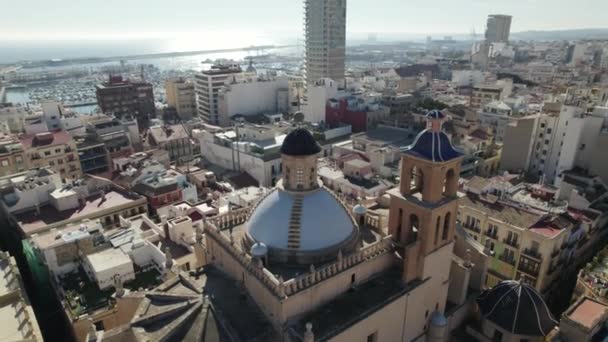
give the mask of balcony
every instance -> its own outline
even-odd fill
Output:
[[[473,225],[474,224],[464,222],[462,225],[464,228],[468,229],[477,233],[481,233],[481,230],[479,226]]]
[[[510,246],[518,249],[519,247],[519,242],[518,244],[517,240],[505,238],[505,239],[501,240],[504,241],[502,242]]]
[[[515,265],[515,261],[514,257],[510,257],[510,258],[505,255],[506,254],[502,254],[497,258],[500,260],[513,266]]]
[[[535,278],[539,277],[538,276],[538,269],[534,270],[534,268],[527,266],[525,266],[520,262],[518,266],[518,270],[527,274]]]
[[[523,254],[534,259],[538,260],[539,262],[542,261],[542,256],[538,251],[530,249],[531,248],[526,248],[523,250]]]
[[[494,239],[497,240],[497,232],[495,231],[488,231],[490,230],[484,232],[485,237],[486,236]]]

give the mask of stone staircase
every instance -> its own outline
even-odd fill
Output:
[[[302,211],[303,195],[294,195],[294,199],[291,211],[288,236],[288,250],[298,250],[300,246],[300,223]]]

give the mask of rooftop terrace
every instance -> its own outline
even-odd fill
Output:
[[[49,204],[42,206],[38,214],[33,208],[29,211],[21,213],[15,215],[15,219],[19,224],[24,235],[29,236],[35,233],[42,232],[51,229],[49,226],[62,222],[67,221],[71,222],[87,218],[92,219],[97,218],[107,213],[107,210],[117,209],[120,206],[129,204],[140,198],[132,196],[113,190],[106,192],[105,198],[98,194],[87,198],[78,208],[62,211],[58,210]]]

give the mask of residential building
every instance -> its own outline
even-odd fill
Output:
[[[558,186],[561,174],[565,171],[577,167],[590,170],[605,181],[608,179],[608,167],[605,158],[598,158],[603,152],[601,143],[608,140],[606,132],[606,115],[601,113],[584,113],[580,107],[563,105],[557,114],[543,114],[522,118],[514,125],[506,127],[505,134],[503,169],[510,171],[523,171],[535,177],[542,178],[547,183],[552,183]]]
[[[271,126],[265,126],[244,124],[236,126],[234,130],[225,130],[214,132],[197,130],[193,131],[193,135],[198,138],[204,157],[211,163],[233,171],[246,172],[259,182],[260,186],[271,186],[276,183],[282,169],[279,151],[281,145],[286,135],[283,131]]]
[[[227,83],[235,82],[252,75],[243,72],[239,65],[233,65],[213,65],[210,69],[201,71],[195,75],[195,86],[197,106],[197,113],[202,118],[205,123],[213,125],[219,125],[220,121],[219,114],[219,92]]]
[[[253,72],[251,77],[227,84],[218,92],[218,100],[219,108],[218,113],[220,126],[225,127],[233,124],[235,115],[241,117],[245,117],[263,114],[288,113],[289,107],[289,80],[286,76],[282,76],[270,78],[257,76]]]
[[[378,123],[389,118],[390,112],[390,108],[384,105],[380,94],[370,93],[365,94],[353,94],[338,98],[331,98],[327,103],[325,111],[326,116],[325,121],[330,127],[336,127],[342,124],[346,124],[351,126],[354,133],[362,132],[374,126]]]
[[[49,131],[32,135],[25,135],[20,137],[20,142],[23,147],[25,154],[25,164],[27,169],[34,169],[48,166],[60,174],[63,179],[77,179],[83,175],[82,169],[77,152],[76,142],[68,132],[61,130],[56,131]]]
[[[592,298],[583,296],[574,302],[561,316],[559,326],[555,328],[550,336],[548,336],[547,341],[599,341],[608,338],[608,333],[605,327],[608,320],[608,306],[604,303],[598,301]]]
[[[165,83],[166,100],[168,107],[174,107],[180,119],[186,121],[191,119],[196,113],[196,95],[194,82],[181,78],[167,80]]]
[[[512,16],[495,14],[496,15],[489,15],[487,21],[485,35],[485,40],[489,43],[509,43],[509,38],[512,19]]]
[[[304,0],[305,24],[305,42],[306,46],[305,55],[305,74],[307,84],[312,84],[323,78],[328,78],[333,80],[339,84],[343,84],[345,75],[345,47],[346,25],[346,0],[326,0],[322,1],[308,0]]]
[[[41,168],[28,171],[6,177],[2,180],[3,184],[2,209],[14,229],[15,236],[26,237],[74,222],[78,222],[87,219],[100,219],[104,227],[111,227],[119,224],[118,215],[128,217],[147,212],[146,199],[140,195],[126,191],[107,180],[92,176],[63,183],[60,174],[48,168]]]
[[[513,83],[511,79],[505,79],[496,82],[495,84],[480,84],[473,86],[471,95],[470,100],[470,108],[474,110],[478,110],[482,108],[487,104],[493,101],[499,101],[503,100],[512,94]]]
[[[510,124],[513,120],[513,113],[511,108],[503,102],[499,101],[492,101],[483,106],[481,110],[477,114],[477,120],[480,127],[489,129],[496,142],[502,143],[505,135],[505,130],[508,124]]]
[[[401,153],[401,148],[410,144],[416,139],[416,131],[408,129],[379,125],[378,127],[359,133],[352,135],[350,141],[343,142],[334,144],[332,151],[332,158],[337,159],[342,159],[350,154],[363,155],[369,162],[374,173],[386,178],[398,177],[399,173],[399,164]]]
[[[147,123],[150,117],[155,117],[155,107],[153,89],[152,84],[144,81],[132,81],[124,79],[120,76],[110,76],[109,81],[96,85],[96,91],[97,103],[102,112],[106,114],[112,114],[121,117],[124,115],[131,115],[135,117],[140,124]]]
[[[500,163],[503,170],[516,173],[526,171],[532,157],[533,148],[536,135],[535,133],[538,125],[539,115],[533,115],[529,116],[516,118],[504,128],[503,149]]]
[[[0,134],[0,176],[4,176],[13,174],[24,171],[26,168],[26,159],[25,152],[21,143],[18,138],[10,135],[6,136]]]
[[[49,278],[56,295],[63,305],[67,317],[72,326],[73,334],[77,341],[88,341],[86,335],[90,333],[90,324],[110,329],[118,325],[120,318],[116,311],[122,306],[121,299],[129,292],[141,291],[156,287],[172,268],[190,270],[189,264],[193,263],[192,246],[194,242],[194,230],[190,220],[182,218],[168,221],[158,225],[143,214],[126,219],[119,215],[120,223],[116,229],[104,230],[99,220],[90,221],[86,220],[79,223],[65,225],[58,229],[32,236],[27,242],[32,248],[34,261],[48,272]]]
[[[307,98],[302,108],[302,112],[304,115],[304,121],[312,123],[320,123],[326,121],[326,107],[330,99],[338,97],[338,83],[328,78],[323,78],[311,83],[307,84]]]
[[[188,182],[185,176],[174,170],[170,169],[168,170],[158,171],[144,174],[136,181],[132,188],[136,192],[148,198],[148,202],[153,211],[162,206],[180,201],[186,201],[197,202],[198,198],[196,186]]]
[[[21,106],[17,106],[0,104],[0,112],[1,130],[5,133],[12,133],[16,134],[24,132],[25,128],[25,118],[33,114],[33,109],[29,107]]]
[[[88,118],[85,124],[85,132],[75,137],[77,148],[82,169],[84,173],[99,174],[105,173],[111,170],[111,160],[133,154],[135,150],[134,146],[131,141],[130,121],[122,122],[112,117],[101,115]],[[133,122],[136,130],[137,124]],[[139,141],[139,136],[136,141]]]
[[[190,137],[184,125],[180,124],[168,125],[150,127],[147,132],[147,144],[150,148],[163,149],[169,153],[170,160],[179,164],[193,159],[192,144]]]
[[[599,209],[605,201],[601,199],[590,200],[588,205],[571,205],[561,198],[575,198],[571,188],[558,189],[537,184],[518,183],[516,178],[498,176],[491,179],[475,177],[464,186],[465,193],[460,199],[458,220],[472,238],[485,246],[485,252],[491,257],[485,281],[487,287],[492,287],[504,280],[521,279],[539,291],[551,306],[555,308],[564,304],[564,284],[572,280],[578,270],[606,240],[605,216]],[[597,194],[578,188],[583,195],[590,199],[597,198]]]
[[[43,338],[36,316],[24,287],[23,280],[15,259],[8,252],[0,251],[0,317],[2,321],[2,331],[0,338],[5,341],[23,341],[42,342]]]

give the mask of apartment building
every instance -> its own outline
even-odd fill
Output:
[[[606,114],[599,109],[591,113],[584,113],[583,109],[577,106],[563,105],[557,114],[540,114],[519,119],[505,129],[504,149],[502,164],[503,169],[510,171],[524,171],[533,176],[543,179],[545,183],[559,185],[560,178],[563,172],[578,167],[589,170],[601,177],[604,181],[608,180],[608,163],[605,158],[600,157],[604,152],[601,142],[608,141],[608,132],[606,124]]]
[[[77,179],[83,175],[77,150],[76,142],[68,132],[62,130],[39,133],[32,135],[25,135],[20,138],[20,142],[25,152],[25,159],[26,169],[40,168],[48,166],[60,174],[63,179]]]
[[[25,152],[22,145],[17,137],[10,135],[0,135],[0,176],[8,175],[23,171],[26,169]]]
[[[1,181],[3,194],[0,203],[1,207],[13,228],[16,237],[26,237],[74,222],[78,222],[87,219],[91,220],[100,219],[104,228],[110,228],[119,224],[118,216],[128,217],[147,212],[146,198],[117,186],[105,179],[90,176],[65,183],[59,173],[50,168],[40,168],[5,177]]]
[[[506,126],[513,121],[513,111],[507,104],[501,101],[492,101],[483,106],[481,110],[477,114],[477,121],[481,127],[489,129],[493,136],[496,142],[502,143],[505,133]]]
[[[537,184],[517,183],[512,180],[506,181],[501,175],[490,179],[475,177],[464,186],[465,193],[460,198],[458,220],[472,238],[482,244],[490,258],[485,285],[491,287],[504,280],[522,280],[536,288],[549,301],[554,301],[563,296],[563,281],[575,273],[582,262],[590,257],[590,252],[598,248],[606,238],[606,234],[600,227],[605,225],[599,211],[590,205],[582,209],[569,206],[567,201],[561,200],[557,197],[558,189]]]
[[[152,84],[144,81],[132,81],[124,79],[120,76],[110,76],[109,81],[96,85],[96,91],[97,103],[104,114],[113,114],[120,117],[124,115],[134,115],[140,123],[147,122],[150,116],[155,116],[155,107],[153,89]]]
[[[169,157],[172,162],[181,163],[192,160],[193,149],[189,134],[186,130],[185,126],[181,124],[174,125],[154,126],[148,129],[146,136],[147,136],[146,145],[152,148],[165,150],[169,153]]]
[[[235,64],[229,65],[213,65],[210,69],[201,71],[195,75],[195,84],[197,113],[203,119],[205,123],[216,125],[220,125],[219,108],[219,92],[226,84],[239,82],[242,79],[252,76],[252,73],[244,73],[240,66]]]
[[[263,114],[287,113],[289,110],[289,79],[285,76],[271,78],[251,77],[235,82],[231,82],[223,87],[218,93],[218,118],[220,126],[225,127],[231,125],[233,122],[232,118],[236,115],[244,117]]]
[[[498,101],[503,100],[511,94],[513,86],[513,82],[509,78],[504,80],[500,80],[493,84],[478,84],[473,86],[471,95],[470,100],[470,108],[474,110],[478,110],[482,108],[487,104],[493,101]]]
[[[323,1],[309,0],[304,1],[305,23],[305,37],[306,41],[305,60],[306,84],[312,84],[323,78],[329,78],[340,84],[344,83],[345,71],[345,47],[346,25],[346,0],[327,0]]]
[[[165,81],[166,101],[168,106],[175,109],[180,119],[187,121],[191,119],[196,113],[196,101],[195,84],[190,80],[182,78],[176,78]]]

